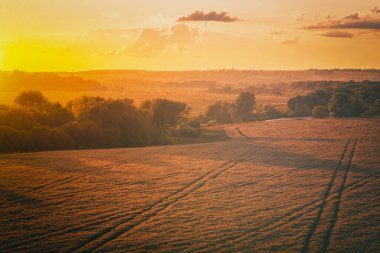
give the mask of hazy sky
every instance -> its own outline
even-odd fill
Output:
[[[214,0],[69,0],[0,0],[0,69],[7,70],[17,69],[33,71],[77,70],[96,69],[139,69],[162,70],[205,69],[236,68],[241,69],[297,69],[320,68],[380,68],[380,0],[265,0],[232,0],[226,1]]]

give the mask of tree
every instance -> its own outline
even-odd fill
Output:
[[[314,106],[311,98],[307,96],[297,96],[288,100],[287,105],[290,111],[290,116],[303,117],[312,115],[311,114],[311,112]]]
[[[283,112],[279,110],[275,107],[270,104],[264,106],[264,119],[272,119],[284,117],[288,116]]]
[[[78,119],[81,115],[83,113],[89,110],[98,104],[105,101],[105,99],[100,97],[93,97],[83,96],[81,97],[68,102],[66,106],[72,113],[75,118]]]
[[[233,122],[234,118],[234,106],[226,102],[218,101],[213,104],[209,106],[207,110],[205,115],[208,120],[215,120],[219,123],[228,123]]]
[[[24,151],[28,150],[29,146],[29,137],[27,133],[27,132],[14,129],[14,128],[7,126],[0,126],[0,152],[11,152]]]
[[[312,115],[317,118],[324,118],[328,117],[329,113],[328,107],[326,106],[315,106],[312,111]]]
[[[336,117],[346,117],[359,116],[365,113],[368,109],[368,107],[361,99],[354,97],[351,96],[346,93],[335,92],[329,102],[328,107],[329,110],[332,115]]]
[[[181,102],[171,101],[166,99],[162,99],[158,98],[153,100],[150,102],[145,102],[142,107],[146,109],[149,105],[149,109],[152,115],[153,121],[156,125],[161,126],[176,126],[181,120],[185,119],[188,114],[190,109],[185,103]]]
[[[54,128],[50,128],[46,126],[40,126],[33,128],[30,132],[30,137],[31,145],[33,150],[54,150],[67,149],[72,148],[73,142],[70,136],[62,130]]]
[[[250,92],[241,92],[235,102],[235,108],[238,116],[241,120],[246,121],[250,120],[251,119],[253,110],[255,106],[255,94]]]
[[[25,91],[20,93],[15,99],[15,103],[21,106],[26,107],[33,107],[41,109],[42,108],[47,104],[50,102],[47,99],[40,91],[36,90],[31,90],[29,91]]]
[[[113,100],[103,101],[81,115],[79,122],[83,122],[88,121],[96,123],[97,127],[90,126],[93,131],[101,131],[100,135],[103,139],[103,145],[109,147],[139,146],[151,144],[151,140],[153,129],[152,122],[146,113],[135,107],[132,100],[126,99],[122,100]]]

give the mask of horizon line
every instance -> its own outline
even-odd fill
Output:
[[[153,72],[201,72],[224,71],[229,71],[233,72],[234,71],[238,72],[249,71],[263,71],[267,72],[276,71],[285,71],[289,72],[306,71],[321,71],[325,70],[332,71],[380,71],[380,68],[316,68],[294,69],[257,69],[251,68],[253,69],[235,68],[225,68],[203,69],[197,69],[175,70],[160,70],[138,69],[128,69],[130,68],[122,69],[123,68],[110,69],[104,68],[106,69],[97,69],[75,70],[46,70],[34,71],[18,69],[6,70],[0,70],[0,72],[13,72],[17,71],[31,73],[68,73],[91,72],[95,72],[120,71]]]

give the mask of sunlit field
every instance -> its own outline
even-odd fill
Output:
[[[375,252],[380,248],[377,216],[380,208],[379,126],[380,121],[376,119],[311,119],[307,120],[280,120],[217,126],[226,129],[231,139],[227,141],[218,143],[122,149],[47,152],[19,154],[4,154],[0,156],[0,186],[1,219],[0,252],[86,252],[90,251],[137,252],[153,251],[158,252],[178,251],[185,252],[243,251],[252,252],[288,251],[295,252]]]
[[[345,1],[339,0],[304,1],[300,0],[265,1],[253,0],[214,1],[143,0],[139,1],[75,0],[51,1],[0,0],[0,253],[91,252],[149,253],[154,252],[221,252],[380,253],[380,0]]]

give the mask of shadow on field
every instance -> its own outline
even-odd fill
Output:
[[[24,205],[37,205],[35,206],[43,205],[44,203],[42,200],[38,199],[28,196],[8,190],[2,189],[0,189],[0,195],[4,197],[7,200],[5,201],[10,201],[17,202]]]

